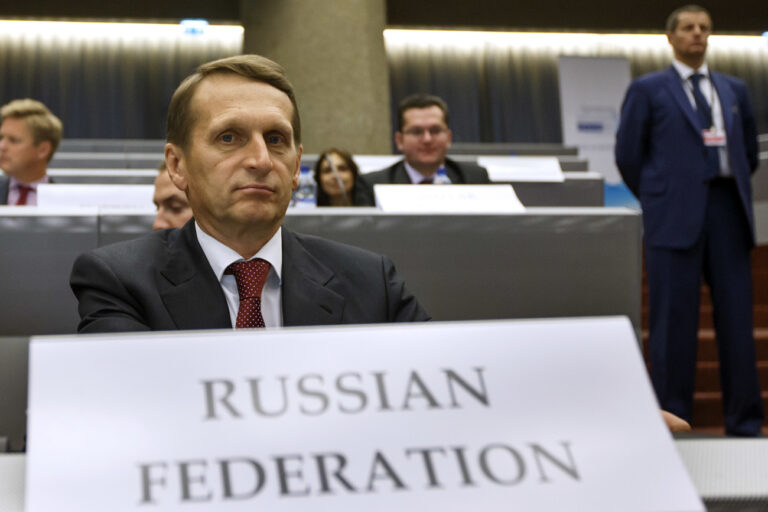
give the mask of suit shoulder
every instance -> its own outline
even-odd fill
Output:
[[[628,91],[638,90],[642,90],[659,87],[661,83],[662,83],[668,79],[668,70],[664,71],[657,71],[642,75],[631,81]]]
[[[452,167],[464,177],[464,181],[468,184],[490,184],[491,182],[487,169],[473,162],[456,161],[448,158],[446,158],[446,165]]]
[[[383,256],[374,252],[354,246],[316,236],[290,232],[304,248],[311,254],[324,262],[351,259],[376,261],[380,261]]]
[[[369,184],[387,184],[393,182],[393,176],[398,166],[402,164],[402,159],[387,168],[359,175]]]
[[[97,248],[86,253],[118,266],[124,265],[133,266],[143,262],[151,266],[156,262],[155,258],[157,254],[166,252],[170,241],[180,236],[180,230],[172,228],[151,233],[132,239],[111,244]]]
[[[370,184],[383,184],[389,182],[388,174],[389,172],[389,168],[381,170],[375,171],[363,174],[361,172],[360,176],[364,181]]]

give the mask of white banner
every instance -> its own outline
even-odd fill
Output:
[[[579,147],[579,157],[588,159],[590,170],[601,173],[605,178],[607,184],[623,183],[615,165],[614,153],[615,137],[619,119],[621,105],[626,90],[630,82],[630,72],[628,60],[623,57],[595,57],[559,56],[560,97],[563,140],[565,145]]]
[[[385,169],[385,168],[389,167],[403,158],[403,155],[357,155],[353,157],[355,162],[358,166],[360,173],[364,174]]]
[[[489,214],[523,212],[525,208],[518,198],[511,185],[462,185],[452,184],[448,185],[376,184],[374,190],[376,205],[383,211],[389,213],[464,213],[468,214],[475,213]]]
[[[239,511],[461,511],[476,510],[703,511],[656,406],[629,320],[622,318],[446,323],[271,330],[192,332],[102,336],[34,338],[31,343],[29,438],[27,465],[27,512],[150,511],[224,510]]]
[[[153,201],[154,185],[147,184],[43,184],[38,186],[37,192],[38,196],[37,202],[39,207],[99,207],[122,208],[154,208]]]
[[[510,182],[514,181],[521,182],[564,182],[565,180],[558,158],[535,156],[528,157],[508,156],[478,156],[478,164],[486,168],[492,182]]]

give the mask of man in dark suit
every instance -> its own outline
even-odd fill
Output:
[[[451,183],[460,184],[489,184],[490,180],[486,169],[475,164],[455,161],[445,157],[452,140],[452,134],[449,128],[449,114],[447,105],[440,97],[424,94],[415,94],[405,98],[398,106],[398,130],[395,134],[395,142],[399,151],[403,153],[404,159],[386,169],[362,175],[363,180],[370,186],[377,184],[407,184],[432,183],[442,167]]]
[[[338,324],[428,320],[428,316],[395,273],[392,263],[384,256],[314,237],[295,234],[281,227],[293,190],[297,187],[302,149],[299,115],[293,89],[279,65],[261,56],[243,55],[203,64],[175,90],[169,108],[165,155],[168,172],[175,185],[186,193],[194,217],[181,229],[162,230],[142,238],[98,249],[79,257],[72,270],[71,286],[79,301],[80,332],[92,332]]]
[[[643,211],[646,263],[650,297],[650,356],[651,376],[661,407],[691,421],[696,361],[701,275],[705,278],[711,292],[720,363],[726,434],[746,436],[759,435],[764,416],[756,366],[753,332],[750,251],[754,244],[754,232],[750,178],[757,165],[757,143],[754,119],[745,84],[736,78],[709,71],[704,58],[712,25],[709,13],[699,6],[687,6],[674,11],[668,19],[667,36],[674,52],[674,64],[669,69],[640,77],[630,85],[623,104],[616,146],[616,162],[626,184],[640,201]]]
[[[0,175],[0,204],[21,205],[37,205],[37,185],[51,181],[47,175],[47,167],[60,142],[62,134],[62,123],[44,104],[31,99],[20,99],[12,101],[0,108],[0,167],[4,174]]]

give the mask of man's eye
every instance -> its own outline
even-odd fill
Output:
[[[228,133],[226,134],[221,135],[220,139],[221,141],[226,143],[230,143],[234,142],[235,138],[233,134]]]
[[[284,139],[285,138],[281,135],[277,134],[271,134],[266,136],[266,142],[271,145],[274,145],[283,143]]]

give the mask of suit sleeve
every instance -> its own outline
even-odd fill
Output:
[[[151,329],[143,320],[140,308],[118,277],[104,260],[92,253],[87,253],[78,257],[73,266],[70,281],[70,285],[78,301],[78,309],[81,320],[78,327],[78,333],[146,331]]]
[[[431,318],[422,307],[417,300],[405,286],[404,282],[397,274],[393,263],[389,258],[382,256],[382,265],[384,276],[386,282],[387,304],[388,310],[387,314],[389,322],[417,322],[430,320]]]
[[[616,136],[615,153],[616,164],[625,183],[635,196],[639,197],[640,176],[645,158],[648,153],[648,144],[650,133],[651,106],[647,93],[637,82],[633,82],[628,89],[622,106],[618,131]]]
[[[743,82],[739,82],[738,90],[739,106],[741,114],[742,126],[744,138],[745,149],[751,173],[754,173],[759,164],[759,154],[756,123],[747,88]]]

